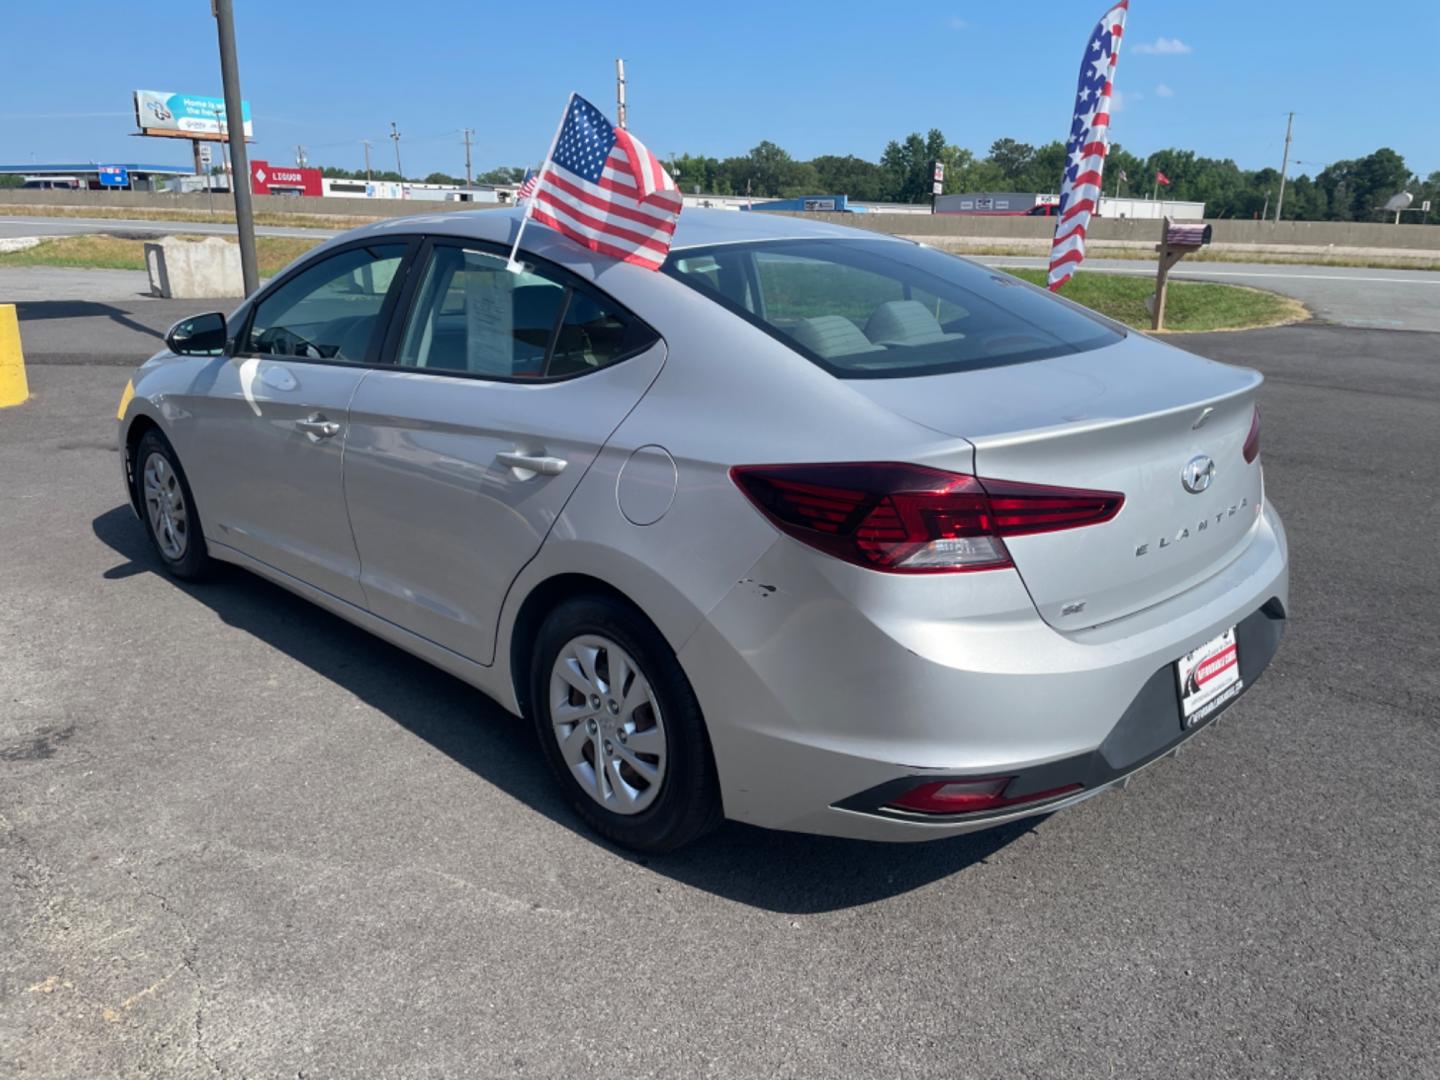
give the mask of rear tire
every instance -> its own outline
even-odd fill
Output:
[[[171,444],[158,429],[151,429],[142,436],[137,447],[133,470],[137,501],[147,535],[156,554],[171,576],[188,581],[202,580],[214,574],[216,565],[208,554],[200,519],[188,481]]]
[[[703,716],[693,690],[672,650],[654,627],[629,606],[608,596],[588,596],[565,602],[547,617],[537,636],[531,669],[531,714],[543,751],[575,812],[597,832],[617,844],[646,853],[670,852],[699,838],[723,820],[719,787]]]

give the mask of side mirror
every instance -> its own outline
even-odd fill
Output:
[[[166,345],[174,354],[190,356],[214,356],[223,352],[228,337],[225,316],[219,313],[208,313],[183,320],[172,326],[165,336]]]

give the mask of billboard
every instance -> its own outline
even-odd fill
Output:
[[[226,137],[224,98],[208,97],[142,90],[135,90],[134,105],[137,125],[144,134],[202,139],[220,139]],[[249,101],[242,103],[242,121],[245,138],[253,138],[253,132]]]

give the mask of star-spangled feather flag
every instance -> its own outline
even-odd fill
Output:
[[[1062,288],[1085,257],[1085,241],[1090,221],[1099,206],[1104,162],[1108,149],[1108,130],[1115,75],[1130,0],[1119,0],[1100,20],[1089,39],[1080,72],[1072,125],[1066,145],[1067,157],[1048,275],[1049,288],[1053,291]]]
[[[651,270],[659,269],[667,255],[684,201],[675,183],[652,152],[625,129],[614,127],[594,105],[573,93],[549,153],[541,168],[521,226],[532,218],[595,251]],[[518,232],[511,258],[519,245]]]

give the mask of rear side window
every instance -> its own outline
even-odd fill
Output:
[[[778,241],[684,251],[672,256],[665,270],[775,336],[840,377],[902,377],[994,366],[1089,351],[1122,339],[1120,330],[1014,278],[919,245],[879,240]]]
[[[611,303],[542,268],[508,269],[506,257],[489,252],[451,246],[436,246],[426,269],[402,341],[397,363],[405,367],[504,379],[559,378],[599,370],[653,343],[655,333]]]
[[[351,249],[324,259],[301,272],[259,301],[242,353],[357,362],[365,361],[385,299],[407,249],[405,244],[383,244]]]

